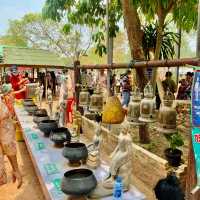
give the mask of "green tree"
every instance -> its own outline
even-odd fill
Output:
[[[72,61],[75,60],[80,56],[86,54],[87,49],[90,47],[91,43],[91,33],[90,35],[91,30],[83,26],[75,26],[71,27],[65,26],[63,22],[57,22],[50,19],[44,20],[40,14],[29,13],[22,18],[18,20],[14,20],[10,21],[9,27],[8,31],[6,35],[2,37],[4,44],[19,46],[29,46],[29,47],[46,49],[56,53],[64,57],[70,58]]]

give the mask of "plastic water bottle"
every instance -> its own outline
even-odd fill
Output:
[[[114,187],[113,196],[113,200],[122,200],[123,192],[123,188],[122,179],[119,175],[116,179]]]

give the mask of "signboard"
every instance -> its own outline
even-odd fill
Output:
[[[192,95],[192,117],[191,115],[192,123],[192,140],[196,165],[197,182],[197,186],[200,186],[200,69],[199,67],[199,71],[197,67],[197,70],[195,70],[193,82]]]

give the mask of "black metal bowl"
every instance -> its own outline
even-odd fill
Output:
[[[27,112],[32,115],[32,114],[36,113],[34,112],[38,110],[38,109],[37,105],[33,104],[34,105],[28,105],[24,107]]]
[[[65,144],[63,151],[63,153],[62,151],[64,157],[68,159],[70,163],[72,163],[82,161],[86,161],[86,160],[88,156],[88,151],[86,145],[83,143],[68,143],[70,144]]]
[[[43,132],[45,137],[49,137],[49,136],[51,132],[52,131],[58,128],[57,122],[54,120],[45,120],[41,121],[38,125],[38,128]]]
[[[48,115],[46,114],[34,114],[33,119],[33,120],[36,124],[40,124],[39,123],[45,120],[49,120],[50,119]],[[36,110],[36,112],[37,112],[37,111]]]
[[[97,181],[92,171],[88,169],[75,169],[73,170],[67,171],[64,175],[64,176],[61,183],[61,189],[65,194],[70,195],[78,195],[78,196],[82,195],[86,195],[90,193],[91,191],[95,189],[97,185]]]
[[[62,127],[51,131],[50,138],[54,143],[57,146],[63,147],[65,142],[70,143],[71,141],[71,134],[69,130],[67,129],[69,128]]]

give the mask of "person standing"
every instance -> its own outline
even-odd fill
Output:
[[[178,90],[177,99],[180,100],[190,100],[191,98],[191,93],[193,78],[193,74],[192,72],[188,72],[187,71],[186,78],[179,81],[180,85]]]
[[[14,124],[11,118],[11,116],[6,105],[5,105],[1,99],[0,100],[0,114],[1,112],[0,119],[0,185],[6,184],[7,182],[7,178],[6,171],[4,163],[4,158],[5,154],[8,158],[8,160],[9,160],[13,170],[12,174],[13,180],[13,182],[18,181],[17,188],[20,188],[22,184],[22,178],[18,165],[16,153],[17,153],[15,139],[15,129]]]
[[[123,108],[125,105],[127,108],[130,101],[130,97],[132,88],[131,86],[130,79],[131,72],[132,71],[128,70],[127,71],[124,75],[121,80],[122,94],[122,104]]]

